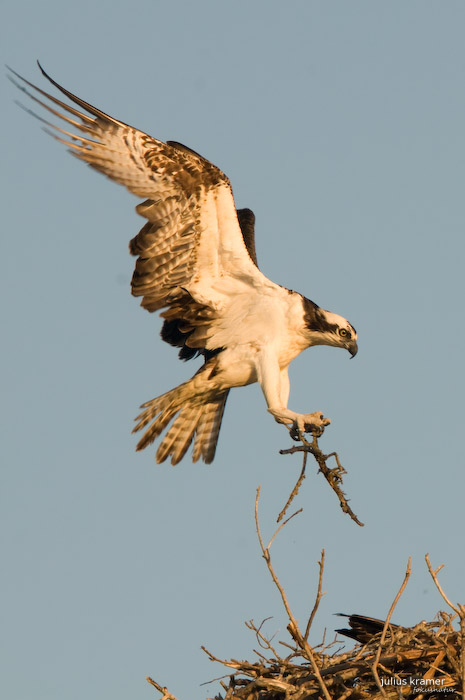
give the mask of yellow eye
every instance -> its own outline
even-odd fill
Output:
[[[339,334],[341,338],[348,339],[350,339],[351,335],[349,331],[344,328],[340,328],[339,330]]]

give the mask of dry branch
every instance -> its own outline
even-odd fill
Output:
[[[304,635],[304,639],[308,640],[309,633],[314,619],[320,603],[321,599],[325,593],[322,590],[322,585],[324,568],[325,556],[325,550],[323,549],[321,553],[321,559],[318,563],[319,567],[319,577],[317,593],[316,599],[311,613],[309,617]]]
[[[162,696],[161,700],[177,700],[177,698],[168,691],[166,687],[162,687],[151,678],[152,677],[147,676],[146,678],[147,682],[157,689],[161,694]]]
[[[255,514],[256,530],[263,556],[266,562],[269,571],[274,582],[280,593],[289,621],[288,629],[305,657],[310,663],[317,679],[325,700],[331,700],[331,697],[321,676],[314,655],[313,651],[307,640],[301,633],[297,622],[291,610],[284,590],[271,564],[270,547],[274,539],[278,533],[296,513],[288,518],[277,530],[271,539],[269,545],[265,548],[260,530],[258,515],[258,507],[260,492],[260,487],[258,487],[256,495],[255,510]]]
[[[436,570],[433,570],[429,557],[429,554],[425,554],[425,559],[429,572],[440,594],[444,600],[460,619],[460,643],[461,647],[460,652],[460,669],[462,698],[465,698],[465,605],[461,604],[453,605],[443,590],[438,580],[437,575],[444,565],[439,566]]]
[[[345,494],[342,490],[343,475],[347,473],[342,465],[336,452],[332,452],[328,454],[324,454],[321,450],[318,444],[319,433],[314,432],[312,442],[308,442],[302,434],[295,436],[291,433],[292,436],[301,441],[302,445],[296,445],[288,449],[280,450],[280,454],[284,455],[288,455],[296,453],[303,453],[303,464],[301,472],[297,482],[292,491],[285,506],[278,517],[278,522],[282,519],[294,498],[297,494],[302,483],[305,477],[307,454],[312,454],[318,465],[318,472],[322,473],[331,487],[338,497],[341,509],[344,513],[348,514],[353,521],[360,526],[364,525],[354,513],[349,505],[348,500]],[[331,468],[327,466],[327,462],[330,458],[334,458],[336,462],[336,467]]]
[[[381,635],[377,652],[374,661],[373,660],[372,672],[378,687],[383,697],[386,697],[386,692],[381,683],[377,670],[383,646],[392,614],[407,584],[411,574],[411,557],[409,557],[405,576],[402,584],[388,612]]]

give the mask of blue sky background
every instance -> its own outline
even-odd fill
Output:
[[[463,300],[465,141],[465,5],[458,1],[403,0],[255,2],[63,1],[3,0],[0,27],[3,61],[47,90],[35,64],[37,57],[56,80],[99,108],[159,138],[181,140],[219,165],[231,178],[238,206],[252,207],[256,216],[259,266],[272,280],[300,291],[324,307],[348,317],[360,333],[357,359],[330,348],[314,348],[291,365],[291,409],[303,411],[323,410],[333,421],[320,445],[327,451],[337,449],[346,468],[345,489],[365,527],[360,529],[341,512],[333,493],[312,466],[294,506],[305,510],[287,526],[273,546],[273,561],[296,616],[303,624],[313,605],[321,548],[326,548],[325,595],[310,637],[314,644],[339,625],[335,611],[384,617],[401,582],[409,554],[413,559],[413,576],[392,620],[409,626],[445,608],[427,573],[423,557],[429,551],[434,565],[447,564],[440,578],[452,601],[464,601],[463,351],[465,339]],[[155,466],[153,448],[138,455],[130,432],[139,404],[183,382],[198,366],[180,364],[173,349],[159,340],[160,320],[141,310],[128,289],[133,265],[126,245],[144,223],[134,212],[137,199],[72,158],[13,103],[18,91],[4,79],[2,93],[1,191],[3,195],[0,276],[2,306],[1,421],[2,507],[2,696],[10,699],[156,698],[144,679],[149,674],[183,700],[215,696],[220,687],[199,685],[224,673],[199,649],[202,644],[220,657],[252,658],[256,640],[242,623],[272,616],[265,629],[287,642],[286,616],[258,549],[253,520],[255,489],[261,483],[261,525],[266,538],[300,470],[300,459],[277,454],[291,444],[286,431],[269,417],[258,385],[231,392],[214,465]]]

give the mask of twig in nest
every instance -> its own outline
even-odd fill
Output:
[[[437,575],[444,565],[439,566],[437,569],[433,570],[429,557],[429,554],[425,554],[425,559],[430,574],[440,594],[449,607],[457,614],[460,620],[460,633],[461,643],[460,664],[460,668],[462,687],[462,698],[465,698],[465,605],[461,604],[454,605],[446,595],[438,580]]]
[[[324,594],[322,591],[322,585],[324,568],[325,554],[324,548],[321,553],[321,560],[318,562],[320,571],[319,572],[319,577],[317,593],[316,599],[311,613],[308,620],[304,636],[304,639],[307,640],[309,635],[310,629],[312,624],[321,600]]]
[[[437,569],[433,570],[429,557],[429,554],[425,554],[425,559],[430,574],[439,592],[444,600],[451,609],[460,617],[465,614],[465,605],[454,605],[449,599],[446,595],[440,584],[438,580],[437,575],[444,565],[440,565]]]
[[[386,692],[381,683],[377,670],[381,655],[383,645],[389,625],[390,620],[393,612],[407,584],[411,574],[411,557],[409,556],[407,567],[403,582],[391,606],[385,621],[378,647],[372,666],[372,672],[379,690],[384,697],[386,697]]]
[[[328,454],[324,454],[319,447],[318,442],[318,434],[314,431],[312,443],[308,442],[302,434],[298,435],[303,445],[297,445],[288,449],[280,450],[280,454],[284,455],[293,454],[297,452],[304,452],[303,465],[301,474],[284,508],[278,517],[278,521],[283,517],[288,508],[298,491],[305,475],[306,457],[308,453],[313,455],[318,465],[320,471],[324,476],[338,497],[341,509],[350,516],[353,521],[360,526],[365,525],[358,518],[349,506],[346,496],[342,490],[343,474],[347,473],[342,465],[336,452],[332,452]],[[333,456],[337,466],[333,468],[329,468],[325,462]]]
[[[202,649],[211,661],[217,662],[234,669],[241,669],[243,664],[233,659],[229,660],[229,661],[219,658],[215,656],[202,645],[200,648]]]
[[[161,700],[177,700],[177,698],[167,690],[167,688],[161,686],[152,679],[151,677],[147,676],[146,679],[148,682],[150,684],[158,690],[162,695],[162,696]]]
[[[278,653],[271,643],[275,635],[269,639],[265,636],[261,630],[264,625],[268,620],[272,619],[271,617],[267,617],[261,622],[259,627],[257,628],[252,618],[249,622],[245,622],[246,627],[254,632],[258,643],[261,648],[270,651],[274,654],[275,658],[282,662],[282,660]],[[256,652],[259,656],[259,652]]]

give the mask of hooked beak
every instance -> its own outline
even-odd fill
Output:
[[[351,356],[350,360],[351,359],[353,359],[357,353],[358,351],[357,341],[353,340],[349,343],[348,342],[347,348]]]

